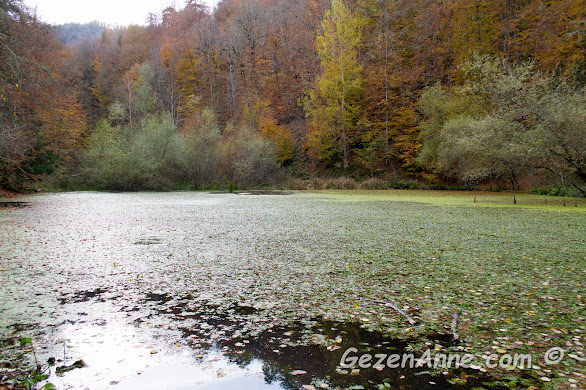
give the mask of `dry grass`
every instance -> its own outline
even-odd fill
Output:
[[[364,190],[383,190],[388,189],[388,185],[387,181],[379,178],[369,178],[369,179],[365,181],[360,184],[359,189]]]

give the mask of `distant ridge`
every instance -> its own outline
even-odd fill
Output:
[[[69,45],[86,40],[99,38],[106,29],[114,29],[121,28],[121,26],[113,25],[97,21],[93,21],[88,23],[68,23],[54,26],[56,34],[59,40],[65,44]]]

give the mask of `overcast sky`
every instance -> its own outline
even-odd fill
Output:
[[[25,4],[33,10],[36,6],[38,19],[51,24],[61,24],[71,22],[75,22],[84,23],[96,20],[110,24],[122,25],[137,24],[142,25],[146,24],[147,17],[150,12],[158,14],[165,8],[170,5],[175,4],[177,9],[184,8],[186,0],[94,0],[90,1],[76,0],[24,0]],[[210,7],[214,6],[217,0],[204,0]]]

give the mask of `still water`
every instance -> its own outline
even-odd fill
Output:
[[[358,346],[363,351],[398,353],[407,344],[366,328],[355,317],[346,315],[331,286],[349,286],[357,277],[336,272],[373,236],[371,244],[387,250],[385,237],[378,234],[386,227],[380,217],[382,205],[332,202],[308,194],[258,196],[230,194],[178,193],[158,194],[72,193],[18,198],[18,203],[7,201],[0,209],[0,264],[1,270],[0,306],[2,353],[6,358],[22,350],[16,341],[21,336],[31,337],[37,360],[47,367],[48,380],[59,389],[358,389],[418,389],[463,388],[448,383],[447,378],[465,374],[468,389],[489,379],[456,372],[446,374],[419,369],[347,371],[340,367],[340,358],[347,347]],[[365,224],[350,238],[342,234],[358,222]],[[443,335],[431,336],[431,344],[448,343]],[[80,361],[84,367],[57,372]],[[53,367],[45,363],[54,358]]]

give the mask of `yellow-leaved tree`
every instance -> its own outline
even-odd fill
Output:
[[[363,115],[363,99],[364,93],[362,72],[363,68],[359,60],[359,48],[362,42],[362,34],[364,21],[358,13],[353,12],[339,0],[332,0],[331,10],[327,11],[322,22],[322,32],[318,33],[316,41],[316,47],[322,66],[321,73],[318,77],[306,103],[306,109],[311,122],[312,132],[309,138],[310,145],[314,155],[327,164],[338,163],[341,156],[345,174],[348,168],[349,156],[353,143],[360,139],[357,133],[359,121]]]

